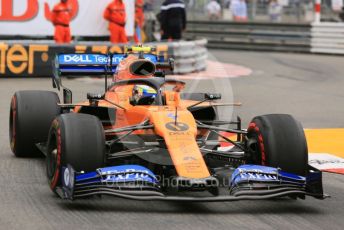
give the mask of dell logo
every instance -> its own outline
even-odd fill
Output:
[[[63,56],[64,58],[64,62],[71,62],[84,63],[88,63],[92,62],[92,61],[88,55],[65,55]]]

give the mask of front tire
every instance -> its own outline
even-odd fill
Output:
[[[97,117],[90,115],[69,113],[71,114],[64,114],[56,118],[53,122],[50,131],[47,146],[47,175],[51,189],[55,191],[57,187],[61,185],[60,175],[63,167],[70,165],[78,172],[84,171],[85,172],[90,172],[103,167],[105,160],[105,137],[103,127],[101,123]]]
[[[45,91],[19,91],[13,95],[11,102],[9,121],[9,132],[10,146],[13,153],[18,157],[33,157],[42,155],[35,145],[35,144],[47,141],[50,125],[54,118],[60,114],[60,108],[58,104],[60,101],[58,96],[55,92]]]
[[[249,147],[252,151],[253,155],[251,161],[255,164],[264,165],[283,169],[281,170],[303,176],[307,175],[308,157],[308,150],[305,135],[301,124],[292,117],[293,116],[282,114],[269,115],[259,116],[253,119],[248,128],[248,141]]]

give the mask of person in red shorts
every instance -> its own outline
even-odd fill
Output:
[[[135,7],[135,33],[134,37],[135,43],[142,43],[141,30],[143,29],[145,17],[144,19],[144,13],[143,9],[144,5],[144,0],[136,0]]]
[[[61,0],[61,2],[54,6],[51,17],[52,22],[55,27],[55,31],[54,38],[56,43],[70,43],[71,41],[71,36],[70,23],[72,15],[72,10],[68,4],[68,0]]]
[[[125,28],[126,20],[125,4],[124,4],[123,0],[114,0],[113,2],[108,5],[104,12],[104,17],[108,22],[109,20],[110,41],[113,43],[127,43],[128,41],[126,34]]]

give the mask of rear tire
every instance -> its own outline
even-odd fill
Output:
[[[269,115],[259,116],[253,119],[248,128],[249,147],[253,150],[252,163],[256,164],[269,166],[279,168],[286,172],[293,173],[298,175],[305,176],[307,172],[308,160],[308,150],[305,135],[301,124],[290,115],[278,114]]]
[[[54,118],[60,114],[60,108],[58,104],[60,101],[58,96],[55,92],[43,91],[19,91],[14,94],[11,101],[9,121],[9,134],[11,150],[18,157],[29,157],[42,156],[42,153],[36,148],[35,144],[47,141],[50,125]]]
[[[53,122],[50,131],[47,146],[47,175],[51,189],[55,191],[56,187],[61,185],[60,175],[63,167],[70,165],[78,172],[84,171],[85,172],[90,172],[103,167],[105,160],[105,137],[103,127],[101,123],[97,117],[90,115],[69,113],[71,114],[64,114],[56,118]]]

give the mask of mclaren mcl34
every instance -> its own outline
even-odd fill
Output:
[[[308,164],[308,153],[306,141],[302,125],[290,115],[276,114],[255,117],[246,129],[242,129],[240,117],[234,120],[218,120],[217,106],[236,106],[237,104],[220,104],[221,95],[217,93],[183,93],[185,82],[165,78],[165,71],[173,71],[174,61],[155,54],[154,48],[138,46],[129,48],[124,54],[61,54],[56,56],[52,80],[53,87],[63,91],[63,104],[57,93],[48,91],[20,91],[15,93],[11,101],[9,121],[10,146],[15,156],[27,158],[42,155],[46,156],[46,172],[50,188],[61,198],[71,200],[99,195],[108,195],[137,200],[194,201],[206,202],[280,198],[284,197],[296,199],[311,196],[318,199],[325,199],[322,186],[322,173]],[[94,75],[105,76],[105,93],[87,93],[87,100],[80,102],[72,102],[72,91],[62,84],[61,76],[92,76]],[[225,141],[233,147],[219,148]],[[236,138],[228,138],[227,132]],[[110,76],[113,80],[108,84]]]

